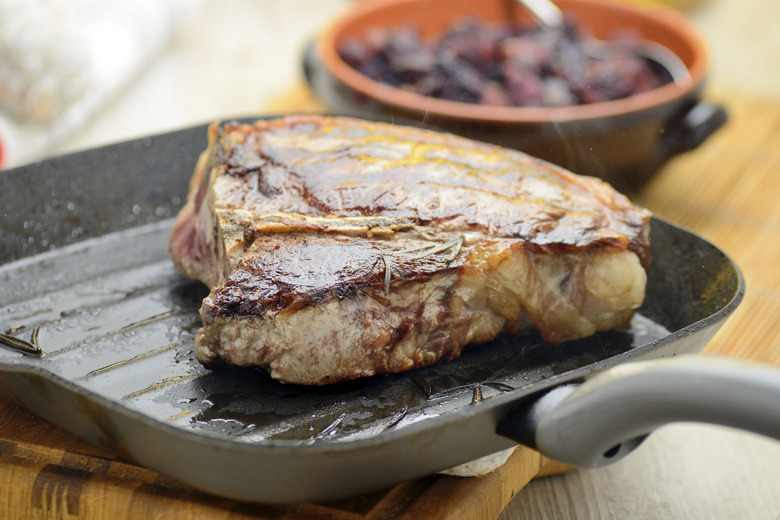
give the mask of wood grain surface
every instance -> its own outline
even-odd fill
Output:
[[[155,472],[121,459],[109,450],[99,447],[39,418],[30,412],[0,397],[0,483],[0,518],[32,518],[139,519],[173,515],[177,518],[210,519],[297,519],[324,518],[348,520],[367,519],[451,519],[496,518],[517,491],[538,474],[552,474],[569,468],[546,460],[533,450],[519,447],[502,468],[482,478],[470,479],[438,475],[403,483],[388,490],[343,501],[321,504],[266,505],[241,503],[205,494]]]
[[[201,493],[175,481],[116,457],[112,452],[96,446],[42,420],[18,406],[0,399],[0,482],[0,518],[141,518],[160,517],[225,519],[264,518],[300,519],[313,518],[352,519],[448,519],[497,518],[506,505],[532,478],[542,474],[568,470],[543,460],[533,450],[519,449],[505,466],[486,477],[467,479],[444,476],[433,476],[409,482],[385,491],[336,503],[271,506],[238,503]],[[730,110],[730,123],[698,150],[674,160],[635,199],[663,217],[691,229],[723,248],[742,268],[748,287],[744,302],[707,347],[707,351],[780,365],[780,232],[780,102],[757,98],[717,95]],[[270,106],[268,112],[315,111],[322,109],[303,86],[290,89]]]

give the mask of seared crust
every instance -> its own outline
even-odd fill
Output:
[[[253,125],[227,124],[220,134],[213,153],[212,166],[219,170],[221,201],[226,209],[241,209],[259,216],[276,213],[346,217],[378,216],[412,221],[416,224],[448,231],[480,231],[493,236],[520,238],[531,246],[570,250],[609,245],[628,246],[637,251],[647,248],[646,226],[650,213],[633,205],[600,179],[578,176],[520,152],[426,130],[338,118],[294,117],[277,120],[259,121]]]
[[[317,384],[408,369],[457,356],[466,343],[485,341],[502,332],[516,332],[536,326],[548,342],[554,343],[625,325],[644,296],[644,266],[649,262],[649,212],[634,205],[602,181],[573,174],[519,152],[430,131],[343,118],[302,116],[210,128],[210,143],[194,175],[188,201],[177,220],[170,240],[174,260],[181,271],[214,287],[201,310],[204,326],[196,342],[196,354],[205,365],[221,361],[268,366],[275,377],[287,381]]]

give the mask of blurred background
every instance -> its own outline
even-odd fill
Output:
[[[0,0],[0,168],[9,168],[64,153],[173,130],[220,119],[318,108],[302,77],[301,60],[305,48],[321,28],[356,0]],[[635,455],[605,469],[581,471],[536,481],[520,492],[501,516],[503,520],[530,518],[780,518],[780,445],[772,441],[708,426],[682,425],[660,430]],[[750,100],[752,107],[780,99],[780,31],[776,30],[780,13],[779,0],[656,0],[681,11],[699,28],[709,43],[713,59],[705,96],[731,109],[741,100]],[[689,214],[686,223],[715,236],[710,224],[730,219],[736,214]],[[669,192],[648,200],[672,214],[681,207]],[[731,249],[744,266],[752,261],[735,237]],[[753,292],[754,298],[777,305],[777,291]],[[730,111],[730,125],[744,116],[738,111]],[[777,338],[765,338],[767,346],[777,344]],[[761,267],[749,275],[761,277]],[[720,146],[717,139],[706,146]]]
[[[215,120],[272,112],[276,101],[302,85],[301,56],[307,44],[322,27],[357,0],[137,0],[0,0],[0,139],[3,144],[3,167],[8,168],[61,153]],[[778,2],[769,0],[637,0],[647,2],[658,1],[678,8],[696,24],[710,44],[714,60],[708,87],[716,93],[737,91],[749,95],[777,96],[780,91],[780,73],[775,65],[780,54],[780,31],[776,30]]]

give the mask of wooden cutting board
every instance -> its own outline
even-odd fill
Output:
[[[515,494],[533,478],[571,469],[544,459],[531,449],[519,448],[505,466],[487,476],[468,479],[445,476],[432,476],[401,484],[389,490],[334,503],[279,506],[244,504],[204,494],[119,457],[39,418],[0,397],[0,518],[42,518],[125,519],[163,517],[175,512],[177,518],[207,519],[295,519],[328,518],[337,520],[442,519],[496,518]],[[741,306],[708,345],[707,351],[780,364],[780,235],[780,101],[715,94],[713,100],[723,99],[730,112],[730,123],[694,153],[675,159],[636,197],[638,202],[664,217],[697,232],[723,248],[741,266],[749,288]],[[302,85],[287,92],[269,108],[268,113],[315,112],[323,109]]]

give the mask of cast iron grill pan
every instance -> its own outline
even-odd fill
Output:
[[[469,346],[457,360],[393,376],[385,376],[314,388],[277,383],[262,370],[228,367],[209,372],[196,362],[191,349],[200,321],[197,311],[208,288],[177,273],[165,249],[173,218],[183,203],[196,158],[205,145],[206,125],[55,158],[0,174],[0,332],[29,340],[35,330],[44,355],[39,358],[0,348],[0,392],[46,418],[146,466],[210,492],[238,499],[269,502],[334,499],[368,491],[441,470],[514,445],[515,441],[496,433],[496,425],[522,402],[565,383],[578,382],[619,363],[699,351],[740,301],[744,286],[738,269],[720,250],[699,237],[657,218],[652,221],[652,257],[646,301],[628,329],[554,347],[544,345],[538,336],[502,337],[488,344]]]

